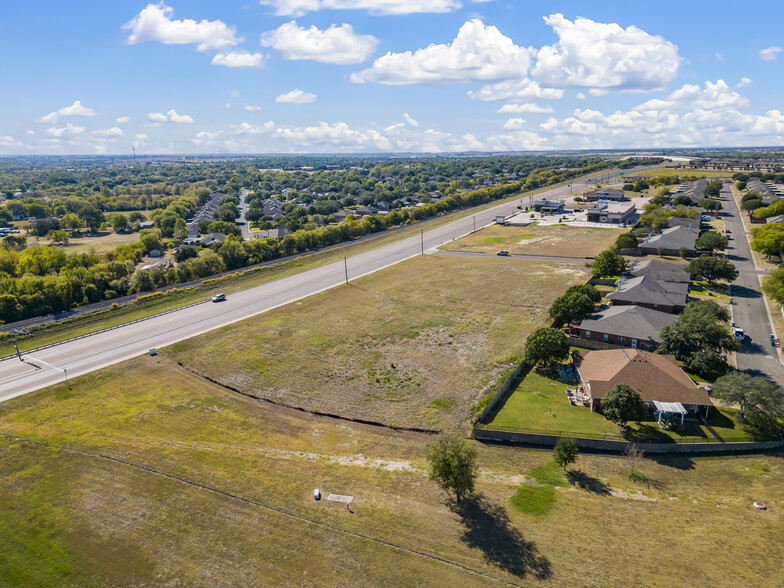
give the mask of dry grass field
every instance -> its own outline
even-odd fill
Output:
[[[126,245],[134,243],[139,240],[139,233],[135,232],[121,233],[116,233],[109,230],[96,233],[96,236],[90,237],[84,234],[82,236],[70,238],[67,243],[61,245],[61,249],[69,255],[85,253],[93,253],[100,256],[122,245]],[[50,245],[54,243],[48,239],[44,238],[29,237],[28,240],[28,245]]]
[[[525,227],[493,225],[461,239],[446,244],[441,248],[452,251],[462,251],[492,253],[505,249],[512,254],[575,257],[583,258],[595,256],[602,251],[614,245],[616,239],[621,232],[618,228],[608,228],[574,227],[566,225],[557,225],[543,226],[533,225]]]
[[[485,586],[489,585],[558,586],[779,586],[784,570],[779,553],[784,525],[784,458],[783,454],[658,457],[638,465],[638,481],[629,480],[629,466],[622,457],[581,454],[568,482],[551,461],[551,451],[478,444],[480,472],[476,498],[458,509],[425,476],[425,448],[432,436],[350,423],[247,399],[189,374],[167,358],[146,356],[73,380],[71,390],[62,385],[2,403],[0,412],[0,585],[21,586],[259,585],[364,586]],[[355,495],[350,513],[343,505],[312,499],[316,486],[323,492]],[[768,504],[762,513],[750,505],[756,499]]]
[[[545,325],[547,307],[570,285],[587,280],[587,269],[578,264],[553,265],[521,260],[421,256],[346,285],[173,346],[162,353],[215,380],[255,396],[317,411],[375,421],[395,426],[439,429],[466,426],[470,405],[489,392],[501,373],[515,365],[513,357],[521,352],[526,336],[535,328]]]

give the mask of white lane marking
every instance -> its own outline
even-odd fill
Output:
[[[65,368],[60,368],[48,363],[45,361],[28,355],[27,357],[26,355],[25,361],[30,361],[40,363],[50,368],[60,371],[61,371]]]

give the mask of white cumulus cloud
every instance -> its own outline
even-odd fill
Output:
[[[77,100],[71,105],[52,112],[42,117],[38,122],[49,123],[56,123],[60,118],[65,117],[81,116],[86,117],[92,117],[98,114],[91,108],[86,107],[82,105],[81,101]]]
[[[243,110],[250,112],[257,112],[262,110],[262,106],[252,105],[245,105]]]
[[[538,51],[536,64],[531,72],[533,76],[549,87],[561,87],[603,88],[624,91],[648,91],[662,88],[676,77],[681,60],[677,46],[658,35],[652,35],[634,25],[624,28],[614,23],[600,23],[581,17],[572,22],[559,13],[543,18],[558,36],[558,41],[553,45],[543,47]]]
[[[275,101],[279,103],[302,104],[315,102],[317,97],[316,94],[305,92],[299,89],[295,89],[287,93],[282,94],[275,98]]]
[[[532,103],[523,103],[519,104],[505,104],[498,109],[497,112],[502,114],[523,113],[534,113],[538,114],[545,113],[552,113],[553,111],[552,107],[542,106]]]
[[[264,135],[272,133],[275,131],[276,127],[273,121],[269,121],[261,125],[252,125],[246,122],[244,122],[238,125],[232,125],[231,130],[232,134],[239,135]]]
[[[525,120],[521,118],[509,118],[503,126],[503,130],[519,130],[523,128]]]
[[[776,59],[778,55],[782,50],[782,48],[777,46],[772,46],[765,49],[759,51],[760,58],[765,61],[772,61]]]
[[[260,0],[261,6],[270,6],[274,8],[278,16],[290,16],[299,17],[311,12],[323,10],[366,10],[374,14],[398,15],[402,14],[425,13],[445,13],[461,8],[461,3],[456,0]]]
[[[715,82],[706,81],[704,87],[692,84],[687,84],[674,91],[664,99],[653,99],[636,106],[633,110],[637,111],[658,110],[712,110],[743,107],[748,105],[748,99],[730,88],[724,80],[720,79]]]
[[[131,31],[126,42],[130,44],[136,44],[152,41],[156,41],[166,44],[196,44],[199,51],[217,50],[236,45],[243,40],[236,36],[235,29],[219,20],[211,21],[206,20],[197,21],[192,19],[176,20],[172,19],[174,10],[170,7],[161,2],[157,4],[150,4],[121,28]]]
[[[521,101],[534,99],[537,100],[558,100],[562,98],[565,90],[553,88],[542,88],[538,82],[531,81],[528,77],[518,81],[508,81],[500,82],[483,86],[479,91],[470,91],[468,94],[470,98],[486,101],[501,100]]]
[[[261,35],[261,45],[279,50],[285,59],[294,60],[312,60],[325,63],[344,64],[360,63],[367,60],[375,50],[379,41],[373,36],[356,34],[350,24],[332,25],[323,31],[314,26],[307,28],[301,27],[294,21],[282,24],[279,28]]]
[[[263,56],[259,53],[252,53],[242,50],[240,51],[234,51],[226,53],[217,53],[212,59],[211,64],[214,65],[233,68],[252,67],[261,67],[263,64]]]
[[[109,129],[99,130],[93,131],[93,135],[99,137],[108,137],[106,138],[114,137],[118,137],[123,135],[123,130],[116,126]]]
[[[87,129],[83,126],[77,126],[67,123],[65,127],[57,128],[54,127],[46,129],[46,133],[54,137],[60,137],[66,135],[78,135],[84,132]]]
[[[530,64],[530,50],[516,45],[494,26],[486,26],[481,20],[475,19],[462,24],[454,41],[447,44],[433,44],[413,52],[394,53],[390,52],[374,61],[371,67],[351,76],[351,81],[358,83],[368,81],[391,85],[434,84],[519,79],[525,75]]]
[[[130,116],[120,116],[115,119],[115,123],[118,124],[122,124],[126,123],[130,121]]]
[[[169,122],[184,124],[192,124],[194,121],[192,117],[188,115],[181,115],[177,113],[175,109],[171,109],[165,113],[157,112],[149,113],[147,118],[149,126],[158,126],[162,123]]]

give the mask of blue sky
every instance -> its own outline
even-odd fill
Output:
[[[0,17],[0,67],[6,87],[0,99],[0,154],[65,154],[136,153],[252,153],[408,151],[417,152],[779,145],[784,144],[784,33],[784,4],[765,1],[731,2],[584,2],[536,3],[519,0],[259,0],[245,2],[192,0],[86,2],[6,3]]]

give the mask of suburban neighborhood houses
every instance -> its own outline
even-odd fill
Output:
[[[577,394],[584,394],[592,411],[600,411],[602,399],[618,384],[628,385],[639,393],[646,411],[657,416],[663,410],[655,403],[666,403],[673,404],[677,414],[708,417],[710,408],[713,404],[706,390],[700,387],[679,367],[676,359],[670,355],[659,355],[641,350],[620,350],[575,352],[574,361],[580,382]]]

